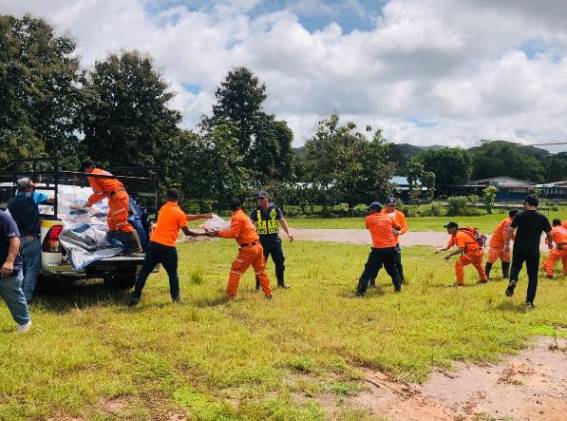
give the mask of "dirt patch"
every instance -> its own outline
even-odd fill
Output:
[[[480,419],[558,421],[567,419],[567,351],[567,342],[563,340],[557,341],[550,338],[538,338],[531,347],[499,364],[477,365],[456,364],[454,372],[434,372],[424,385],[396,382],[379,372],[365,371],[365,377],[370,389],[350,400],[352,405],[365,408],[373,414],[395,420],[476,420]]]

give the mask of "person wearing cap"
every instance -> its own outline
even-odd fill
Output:
[[[378,202],[372,202],[369,206],[369,213],[365,220],[366,226],[370,233],[373,245],[365,266],[365,268],[359,279],[356,295],[361,297],[365,295],[369,281],[375,278],[380,267],[383,265],[390,276],[396,292],[401,291],[401,285],[398,272],[396,268],[396,264],[397,248],[396,250],[397,239],[401,228],[395,220],[382,212],[382,205]]]
[[[136,231],[128,220],[130,208],[130,203],[129,196],[125,188],[124,184],[117,179],[107,176],[113,176],[110,172],[97,168],[93,161],[87,160],[81,164],[80,171],[91,175],[106,176],[104,177],[88,177],[88,181],[94,193],[90,196],[85,204],[76,208],[88,208],[107,197],[109,210],[108,209],[107,223],[110,233],[120,239],[123,239],[128,253],[142,251],[140,239]]]
[[[451,249],[452,247],[457,246],[457,249],[446,256],[444,260],[449,260],[452,256],[460,255],[459,259],[455,262],[455,269],[457,281],[455,286],[464,286],[464,267],[471,264],[477,269],[480,279],[479,283],[487,283],[487,278],[482,263],[483,253],[482,248],[476,240],[465,230],[460,230],[457,222],[450,222],[444,227],[451,236],[447,246],[437,251],[437,253]]]
[[[489,280],[493,264],[499,259],[501,260],[502,268],[502,277],[506,280],[509,276],[509,270],[511,257],[509,251],[507,254],[504,250],[504,240],[509,227],[518,210],[510,210],[507,218],[503,219],[497,226],[490,239],[488,256],[486,265],[485,266],[485,272]]]
[[[282,244],[279,234],[279,226],[281,225],[287,235],[290,242],[293,242],[293,236],[280,208],[274,204],[269,202],[268,196],[266,192],[260,191],[257,196],[257,207],[250,215],[250,219],[255,223],[257,232],[260,238],[266,264],[271,254],[272,259],[274,263],[278,288],[286,288],[290,287],[285,283],[284,275],[285,267],[284,263],[285,259]],[[256,289],[260,289],[260,284],[259,279],[256,279]]]
[[[540,252],[541,234],[545,233],[547,240],[547,246],[551,251],[553,248],[553,238],[551,234],[552,228],[547,217],[538,212],[539,200],[534,196],[528,195],[524,201],[524,211],[516,215],[509,227],[504,243],[506,252],[510,251],[509,243],[515,233],[509,284],[505,292],[505,296],[512,297],[514,293],[522,266],[526,263],[528,278],[528,284],[526,298],[526,305],[527,309],[533,309],[537,290]]]
[[[40,217],[39,205],[54,202],[46,194],[35,191],[35,183],[28,177],[17,180],[17,192],[14,198],[12,198],[8,204],[8,209],[16,223],[21,236],[20,239],[20,252],[23,262],[23,292],[28,303],[31,302],[34,296],[38,277],[41,267]]]
[[[404,280],[404,274],[403,270],[401,249],[399,240],[399,236],[405,234],[408,230],[408,225],[406,219],[405,214],[397,209],[396,208],[396,199],[392,197],[387,199],[384,209],[383,208],[382,212],[391,218],[393,218],[400,227],[399,235],[397,238],[397,242],[396,247],[397,251],[396,262],[396,268],[398,272],[400,283],[403,284]],[[376,277],[370,281],[370,287],[375,287]]]
[[[210,218],[212,214],[200,215],[187,215],[179,206],[180,195],[177,189],[172,188],[167,191],[166,196],[167,202],[160,208],[156,226],[152,233],[146,252],[142,267],[137,277],[133,292],[130,298],[129,305],[134,306],[138,304],[141,298],[142,292],[146,282],[150,274],[158,264],[162,264],[168,275],[169,281],[171,298],[173,302],[180,302],[178,268],[178,256],[176,248],[176,242],[181,229],[185,235],[194,237],[206,235],[189,230],[187,223],[192,220]]]
[[[260,238],[253,223],[243,210],[239,199],[233,198],[230,204],[232,212],[231,225],[229,229],[218,231],[209,231],[207,235],[211,237],[218,237],[230,239],[235,239],[239,246],[239,252],[232,264],[227,287],[227,294],[230,300],[236,297],[240,279],[249,266],[253,266],[257,278],[265,295],[266,299],[272,299],[272,293],[269,278],[266,272],[264,254],[262,246],[260,242]]]

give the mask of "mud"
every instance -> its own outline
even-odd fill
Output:
[[[366,371],[366,380],[369,386],[368,390],[352,399],[352,405],[366,409],[375,415],[394,420],[475,420],[483,419],[512,420],[567,421],[567,341],[548,338],[537,338],[532,346],[498,364],[477,365],[455,364],[455,370],[451,372],[438,371],[433,373],[425,384],[413,384],[396,382],[379,372]]]

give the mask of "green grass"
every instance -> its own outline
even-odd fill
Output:
[[[467,287],[460,289],[446,287],[454,281],[452,267],[425,247],[405,249],[406,274],[411,283],[398,295],[381,273],[378,288],[359,300],[352,294],[369,249],[364,246],[301,242],[286,245],[288,276],[292,289],[285,291],[275,290],[273,301],[266,301],[254,289],[253,273],[248,273],[242,281],[237,301],[228,302],[223,298],[227,275],[237,247],[230,241],[215,241],[180,245],[180,255],[183,303],[175,306],[169,302],[167,279],[163,271],[149,279],[140,307],[133,309],[126,308],[127,293],[108,291],[96,284],[44,293],[32,309],[34,327],[30,335],[18,336],[6,309],[0,305],[0,419],[41,419],[51,417],[80,417],[86,419],[163,419],[172,414],[186,414],[196,420],[319,420],[327,417],[318,398],[332,394],[340,404],[338,412],[343,419],[371,419],[369,415],[349,404],[349,399],[365,388],[362,368],[379,369],[401,379],[423,381],[434,366],[450,367],[452,361],[493,361],[520,348],[535,334],[552,335],[567,326],[567,281],[541,281],[536,310],[526,313],[522,307],[526,282],[523,277],[513,300],[504,297],[505,282],[495,282],[478,287],[473,269],[467,269]]]
[[[470,217],[459,216],[455,217],[442,216],[436,217],[418,217],[406,218],[411,231],[444,231],[443,225],[450,221],[455,221],[462,226],[473,226],[478,228],[484,233],[491,234],[496,226],[503,218],[507,216],[507,211],[495,210],[495,214]],[[352,218],[348,218],[288,218],[288,222],[292,228],[340,229],[364,229],[364,217]],[[558,211],[544,211],[543,213],[551,220],[555,218],[565,219],[565,209]]]

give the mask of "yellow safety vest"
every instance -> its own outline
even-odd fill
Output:
[[[279,225],[277,219],[277,212],[275,208],[272,208],[270,212],[269,211],[269,216],[268,220],[263,219],[262,214],[263,214],[261,209],[257,209],[256,227],[259,235],[279,234]]]

